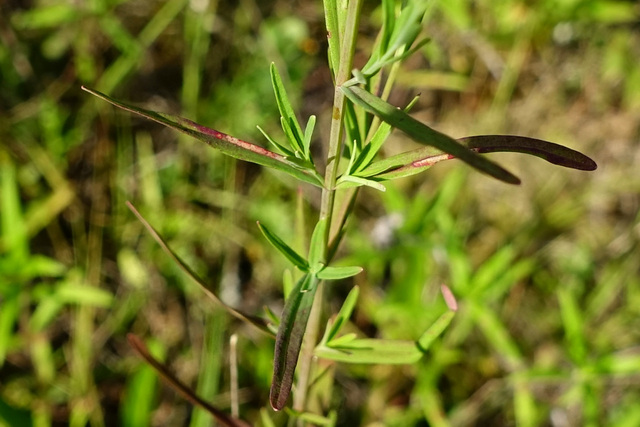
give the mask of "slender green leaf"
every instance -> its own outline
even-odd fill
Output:
[[[520,184],[519,179],[498,165],[470,150],[448,136],[432,129],[413,118],[406,113],[363,89],[356,86],[348,87],[342,86],[342,90],[349,99],[393,126],[401,130],[417,142],[434,147],[459,158],[473,167],[498,179],[511,184]]]
[[[280,322],[280,320],[277,316],[271,309],[271,308],[266,305],[263,308],[267,317],[273,325],[278,326]]]
[[[332,323],[325,336],[326,337],[326,341],[330,341],[334,339],[344,325],[350,318],[358,298],[359,292],[359,287],[355,285],[349,293],[335,319]]]
[[[201,125],[187,119],[163,113],[151,111],[125,104],[97,91],[82,87],[86,91],[124,110],[137,114],[186,134],[202,141],[225,154],[238,159],[259,164],[287,173],[305,182],[321,187],[323,183],[322,179],[315,170],[302,167],[297,163],[286,157],[259,146]]]
[[[340,35],[341,34],[338,27],[338,13],[337,0],[323,0],[323,4],[325,13],[325,19],[327,31],[327,38],[329,46],[328,53],[329,64],[334,80],[339,67],[340,49],[341,44]]]
[[[413,172],[413,174],[421,172],[425,170],[432,165],[440,161],[455,158],[448,154],[444,154],[440,151],[432,147],[425,147],[418,149],[398,154],[372,163],[364,169],[356,173],[357,176],[364,177],[373,177],[385,179],[392,179],[407,175],[402,175],[403,170]]]
[[[338,348],[346,346],[353,341],[357,339],[357,334],[355,333],[349,333],[342,336],[334,338],[326,343],[327,346],[333,348]]]
[[[362,170],[368,167],[376,156],[380,149],[391,133],[392,129],[391,125],[385,122],[383,122],[377,129],[368,145],[365,148],[354,165],[354,169],[348,169],[351,170],[355,170],[357,176],[357,172]],[[420,97],[415,96],[405,109],[405,113],[410,111]]]
[[[279,73],[274,63],[272,62],[270,67],[270,71],[273,88],[279,110],[281,115],[283,128],[289,139],[292,147],[296,151],[304,154],[303,134],[302,130],[295,115],[294,111]]]
[[[286,148],[282,145],[277,142],[270,136],[259,126],[257,126],[258,129],[272,145],[276,147],[280,152],[286,156],[291,157],[295,157],[295,154],[291,151]]]
[[[281,116],[280,119],[281,127],[286,137],[289,144],[296,154],[302,158],[303,154],[301,143],[297,141],[295,133],[291,126],[290,122],[288,122],[285,118]]]
[[[418,341],[418,345],[422,351],[427,351],[436,338],[440,336],[449,325],[453,319],[455,315],[455,311],[449,310],[441,315],[421,336]]]
[[[382,192],[386,192],[386,187],[378,182],[373,180],[351,175],[342,175],[338,180],[336,184],[336,189],[342,189],[355,187],[366,186],[370,187]]]
[[[318,221],[312,234],[309,251],[308,260],[311,271],[316,272],[320,271],[324,265],[324,252],[323,254],[324,246],[324,241],[327,224],[326,219]]]
[[[204,291],[206,295],[219,305],[228,311],[231,315],[252,325],[269,336],[273,336],[265,320],[258,317],[246,314],[226,304],[221,300],[211,291],[203,280],[185,263],[173,251],[159,234],[142,216],[130,202],[126,202],[127,206],[134,214],[156,241],[162,249],[180,268],[184,272]]]
[[[315,275],[320,279],[325,280],[339,280],[354,276],[358,274],[363,271],[363,268],[358,266],[336,267],[326,266]]]
[[[289,246],[285,242],[272,232],[265,226],[258,222],[256,223],[265,237],[269,242],[273,246],[288,259],[297,267],[301,270],[305,272],[309,271],[309,265],[305,259]]]
[[[270,392],[270,404],[274,410],[281,410],[285,406],[293,384],[294,374],[306,326],[311,310],[317,286],[317,280],[312,274],[305,274],[298,282],[286,301],[276,339],[274,355],[274,368],[272,384]],[[309,290],[303,293],[303,289]]]
[[[310,146],[316,122],[316,115],[311,115],[308,120],[307,124],[305,128],[304,139],[303,144],[304,154],[306,159],[311,159],[310,154]]]
[[[316,356],[327,359],[350,363],[369,364],[409,364],[417,362],[423,355],[422,351],[418,347],[415,342],[411,341],[368,339],[359,339],[351,341],[343,346],[337,347],[329,347],[325,345],[321,345],[316,348],[314,352]]]

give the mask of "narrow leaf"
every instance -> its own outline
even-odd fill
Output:
[[[283,120],[283,130],[290,132],[290,141],[295,151],[304,152],[303,147],[303,133],[295,115],[294,111],[279,73],[274,63],[272,62],[270,67],[270,71],[273,88],[279,110]]]
[[[305,158],[310,160],[310,146],[316,122],[316,115],[311,115],[308,120],[305,130],[303,145]]]
[[[326,335],[326,340],[329,341],[333,340],[343,326],[350,318],[358,298],[359,292],[359,287],[355,285],[349,293],[335,319],[331,326]]]
[[[308,260],[311,270],[316,272],[321,269],[324,256],[323,250],[324,246],[323,242],[325,236],[327,225],[326,219],[318,221],[312,234],[309,251]]]
[[[391,134],[392,128],[390,124],[384,122],[379,125],[369,143],[365,148],[369,150],[363,150],[363,151],[354,165],[356,171],[361,171],[369,166],[390,134]],[[420,96],[415,96],[403,111],[408,113],[418,100]]]
[[[339,280],[354,276],[358,274],[363,271],[362,267],[357,266],[335,267],[328,266],[319,271],[316,275],[319,279],[326,280]]]
[[[336,189],[342,189],[356,187],[367,186],[375,189],[382,192],[386,192],[386,187],[378,182],[373,180],[356,176],[348,175],[342,175],[338,180],[336,184]]]
[[[437,337],[439,337],[449,325],[453,319],[456,312],[452,310],[449,310],[441,315],[422,335],[418,340],[418,344],[419,348],[423,351],[427,351]]]
[[[303,154],[303,150],[301,146],[301,142],[298,142],[295,134],[291,126],[291,123],[287,121],[287,119],[281,116],[280,119],[282,129],[286,137],[289,142],[289,144],[296,154],[297,153],[301,158]]]
[[[291,157],[295,157],[295,154],[277,142],[270,136],[259,126],[257,126],[257,128],[269,142],[279,150],[283,154],[286,156]]]
[[[189,266],[180,259],[159,234],[142,216],[132,204],[127,201],[126,205],[134,214],[160,246],[162,249],[203,291],[210,298],[216,303],[228,311],[231,315],[252,325],[269,336],[274,336],[268,328],[267,322],[264,319],[244,313],[226,304],[213,293],[209,289],[205,283],[195,272],[191,270]]]
[[[272,384],[270,392],[270,403],[273,409],[277,411],[283,409],[286,403],[292,387],[295,369],[298,359],[306,326],[311,310],[317,286],[316,285],[317,280],[313,275],[305,274],[299,281],[286,301],[276,339],[274,355],[274,368]],[[310,289],[306,292],[302,292],[303,289]]]
[[[519,179],[495,163],[483,157],[463,146],[452,138],[446,135],[434,130],[413,118],[406,113],[363,89],[356,86],[342,88],[342,90],[349,99],[393,126],[404,132],[417,142],[434,147],[459,158],[473,167],[498,179],[511,184],[520,184]]]
[[[319,357],[349,363],[372,364],[409,364],[417,362],[423,356],[423,352],[419,349],[415,342],[411,341],[368,339],[358,339],[349,342],[343,346],[337,347],[319,346],[314,350],[314,354]]]
[[[502,135],[482,135],[478,136],[472,136],[459,139],[459,141],[468,147],[479,153],[502,152],[516,152],[530,154],[544,159],[553,164],[575,169],[588,171],[592,171],[597,168],[597,164],[590,158],[579,152],[564,146],[542,140],[520,136]]]
[[[306,260],[294,250],[289,246],[281,239],[266,227],[259,222],[256,223],[265,237],[274,247],[288,259],[297,267],[301,270],[305,272],[309,271],[309,266]]]
[[[137,114],[186,134],[202,141],[225,154],[238,159],[259,164],[287,173],[305,182],[322,187],[323,181],[315,170],[303,168],[286,157],[261,147],[196,123],[188,119],[159,112],[147,110],[123,103],[95,90],[89,89],[83,86],[82,89],[124,110]]]
[[[179,380],[160,362],[155,359],[150,353],[140,338],[131,333],[126,336],[128,341],[131,346],[138,354],[142,358],[159,374],[162,379],[176,391],[193,404],[207,411],[219,422],[223,425],[231,427],[251,427],[248,423],[233,417],[216,408],[196,395],[191,389]]]
[[[594,170],[598,167],[593,160],[581,153],[561,145],[542,140],[526,137],[506,135],[482,135],[462,138],[458,140],[470,149],[478,153],[505,152],[516,152],[533,155],[544,159],[554,164],[575,169],[589,171]],[[426,147],[399,154],[374,163],[357,174],[360,176],[388,180],[412,175],[422,172],[438,162],[455,158],[456,157],[431,147]]]
[[[333,348],[338,348],[342,346],[346,346],[357,338],[357,334],[353,333],[348,333],[348,334],[335,338],[329,341],[326,345]]]
[[[328,61],[334,80],[338,70],[339,64],[341,41],[338,20],[338,11],[337,0],[323,0],[323,6],[325,13],[325,19],[327,31],[327,38],[329,47],[328,52]]]

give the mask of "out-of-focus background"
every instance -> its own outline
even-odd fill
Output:
[[[130,199],[172,246],[230,304],[259,315],[266,304],[278,313],[282,305],[281,276],[287,264],[265,244],[254,223],[257,219],[292,241],[297,184],[281,175],[226,158],[201,143],[122,112],[80,90],[82,84],[148,108],[178,114],[249,141],[267,145],[256,124],[277,135],[278,117],[267,68],[275,61],[303,118],[316,113],[323,127],[333,90],[326,64],[326,38],[320,1],[195,0],[127,1],[4,0],[0,12],[0,426],[209,425],[210,419],[162,384],[129,348],[124,335],[134,331],[183,380],[216,405],[229,410],[229,338],[238,333],[240,416],[255,421],[267,401],[272,365],[272,344],[216,308],[163,253],[124,204]],[[386,193],[364,190],[342,252],[367,270],[353,281],[362,287],[352,329],[373,337],[416,340],[433,320],[439,285],[446,282],[458,297],[461,309],[451,327],[421,362],[407,367],[337,366],[329,409],[336,409],[338,425],[467,425],[640,426],[640,112],[640,7],[635,0],[448,0],[433,3],[424,30],[431,41],[403,65],[392,101],[400,106],[421,92],[414,116],[451,136],[506,133],[547,139],[584,152],[600,165],[591,173],[560,168],[533,157],[500,153],[491,157],[522,178],[522,186],[503,185],[454,161],[389,185]],[[381,20],[377,2],[367,1],[363,10],[359,48],[364,53],[372,45]],[[329,309],[335,311],[354,282],[334,284]],[[387,154],[413,147],[402,135],[394,133]],[[318,194],[304,188],[311,213]],[[326,142],[327,128],[317,131],[316,145]],[[272,414],[277,426],[285,417]]]

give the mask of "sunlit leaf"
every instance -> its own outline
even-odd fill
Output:
[[[296,151],[302,153],[304,152],[303,133],[295,115],[294,111],[279,73],[274,63],[271,63],[270,70],[272,84],[278,108],[281,115],[283,129],[289,140],[292,147]]]
[[[305,158],[310,159],[310,145],[312,140],[313,132],[315,128],[316,120],[316,115],[311,115],[308,120],[307,124],[305,128],[304,138],[303,145],[304,150]]]
[[[319,346],[314,350],[314,354],[319,357],[349,363],[372,364],[409,364],[417,362],[424,354],[413,341],[369,339],[357,339],[349,342],[343,346],[337,347]]]
[[[357,334],[353,333],[348,333],[348,334],[335,338],[327,342],[326,346],[333,348],[339,348],[342,346],[346,346],[357,338]]]
[[[291,157],[295,157],[295,154],[293,152],[286,148],[281,144],[276,141],[271,136],[266,133],[266,131],[259,126],[257,126],[257,128],[270,143],[277,148],[280,152],[286,156]]]
[[[422,351],[428,350],[431,345],[444,331],[449,325],[453,319],[456,312],[452,310],[449,310],[441,315],[436,320],[421,336],[418,341],[418,345]]]
[[[355,285],[349,293],[342,306],[335,318],[325,337],[328,342],[334,339],[344,325],[350,318],[358,298],[359,292],[359,287]]]
[[[258,222],[256,223],[265,237],[272,245],[274,247],[297,267],[301,270],[306,272],[310,268],[306,260],[289,246],[285,242],[272,232],[265,226]]]
[[[434,147],[461,159],[473,167],[498,179],[511,184],[519,184],[520,180],[512,174],[493,162],[481,156],[465,147],[452,138],[446,135],[434,130],[413,118],[403,111],[395,107],[378,97],[357,86],[347,87],[342,86],[342,90],[349,99],[380,118],[394,127],[404,132],[417,142]]]
[[[356,266],[338,267],[326,266],[315,275],[320,279],[325,280],[339,280],[354,276],[358,274],[363,271],[363,268]]]
[[[342,189],[355,187],[366,186],[373,188],[379,191],[386,192],[386,187],[378,182],[373,180],[360,177],[356,176],[346,175],[342,175],[338,180],[336,184],[336,189]]]
[[[315,170],[302,167],[297,163],[284,156],[259,146],[204,126],[184,118],[163,113],[147,110],[123,103],[97,91],[83,87],[82,89],[120,108],[142,116],[186,134],[202,141],[225,154],[238,159],[263,165],[289,174],[305,182],[322,187],[323,181]]]
[[[366,168],[370,165],[382,146],[389,136],[391,134],[392,128],[389,123],[383,122],[377,129],[370,141],[360,155],[354,165],[353,169],[348,169],[351,170],[360,171]],[[405,112],[409,112],[418,100],[418,96],[415,96],[405,109]]]
[[[322,263],[324,255],[323,251],[324,247],[323,241],[325,237],[327,223],[326,219],[321,219],[316,225],[311,238],[308,259],[309,265],[312,271],[317,272],[323,267]]]

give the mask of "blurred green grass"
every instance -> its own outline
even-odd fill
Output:
[[[254,421],[267,402],[273,345],[215,309],[164,255],[123,204],[130,199],[171,244],[230,303],[257,314],[265,304],[278,311],[281,304],[281,276],[285,263],[265,246],[254,222],[258,219],[291,241],[295,198],[292,184],[270,173],[222,157],[202,145],[118,112],[80,92],[81,84],[168,112],[177,113],[248,140],[262,142],[257,123],[271,133],[277,126],[277,109],[270,90],[268,64],[276,61],[304,114],[319,113],[320,125],[330,98],[320,3],[283,1],[92,1],[81,4],[54,0],[0,4],[0,222],[0,425],[209,425],[209,419],[159,383],[126,346],[126,332],[142,335],[180,377],[215,404],[230,409],[228,338],[238,332],[240,415]],[[590,154],[600,166],[593,175],[556,169],[538,160],[509,155],[495,156],[525,181],[513,189],[455,164],[438,166],[424,175],[396,182],[383,195],[365,190],[343,251],[367,272],[354,280],[362,289],[352,328],[384,338],[416,339],[437,314],[439,284],[448,283],[461,302],[460,314],[426,360],[414,366],[390,367],[337,366],[332,407],[338,409],[338,425],[637,425],[640,421],[639,303],[640,299],[640,181],[637,174],[640,94],[639,10],[635,2],[602,0],[524,2],[519,0],[470,2],[459,0],[435,5],[425,32],[434,39],[403,70],[395,101],[423,92],[416,116],[455,136],[505,132],[554,140]],[[373,42],[365,37],[376,24],[375,3],[368,3],[363,18],[363,50]],[[333,289],[335,310],[349,289]],[[398,135],[391,146],[394,151],[411,144]],[[309,191],[307,199],[313,207],[318,195]]]

